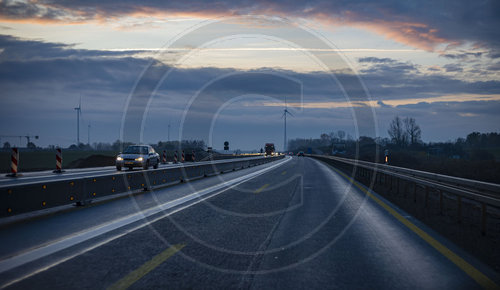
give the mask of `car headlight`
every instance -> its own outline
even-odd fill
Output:
[[[143,157],[137,157],[139,158],[135,158],[135,161],[143,161]]]
[[[118,161],[122,161],[124,159],[120,156],[119,156],[115,159]]]

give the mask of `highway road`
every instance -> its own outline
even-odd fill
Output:
[[[0,228],[0,287],[10,289],[74,289],[231,288],[251,289],[270,288],[440,289],[467,289],[498,288],[498,274],[381,197],[350,181],[348,177],[319,161],[305,157],[288,157],[283,160],[157,190],[9,226]]]

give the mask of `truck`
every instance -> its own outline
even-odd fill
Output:
[[[274,143],[266,143],[265,146],[265,156],[271,156],[275,154],[275,148]]]

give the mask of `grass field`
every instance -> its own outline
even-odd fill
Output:
[[[29,171],[33,171],[55,169],[55,151],[20,151],[18,172]],[[76,160],[89,157],[90,156],[95,155],[116,156],[118,152],[112,151],[63,151],[63,169],[68,167],[70,163]],[[10,167],[11,151],[6,152],[0,152],[0,172],[4,173],[6,172],[10,172]]]

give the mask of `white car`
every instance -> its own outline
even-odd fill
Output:
[[[119,172],[123,167],[128,167],[130,170],[134,167],[141,167],[146,170],[151,166],[156,169],[160,163],[160,159],[159,154],[155,152],[154,148],[148,145],[132,145],[127,147],[124,151],[117,156],[116,161],[116,167]]]

